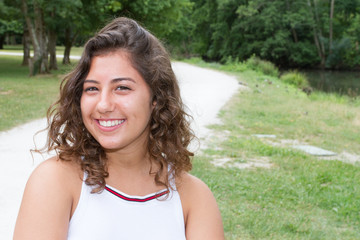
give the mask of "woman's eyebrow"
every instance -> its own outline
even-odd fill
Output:
[[[135,83],[136,83],[136,81],[129,77],[122,77],[120,78],[116,78],[111,80],[111,82],[112,84],[123,81],[131,81]],[[90,83],[99,84],[99,82],[95,80],[90,79],[86,79],[85,81],[84,79],[84,83]]]
[[[133,78],[127,77],[123,77],[119,78],[116,78],[112,80],[111,79],[111,83],[116,83],[122,81],[131,81],[135,83],[136,83],[135,80],[131,79]]]
[[[86,80],[85,78],[84,83],[92,83],[99,84],[99,82],[95,80],[87,79]]]

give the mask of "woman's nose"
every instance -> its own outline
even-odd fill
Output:
[[[103,92],[100,97],[99,101],[97,105],[97,108],[100,113],[112,112],[114,109],[114,104],[113,99],[111,95],[111,94]]]

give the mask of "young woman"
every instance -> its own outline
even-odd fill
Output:
[[[168,54],[157,39],[133,20],[125,18],[116,18],[86,43],[83,55],[77,67],[62,82],[59,101],[48,111],[49,130],[48,149],[57,151],[57,156],[44,162],[37,167],[28,181],[15,228],[14,239],[53,239],[86,240],[97,239],[162,239],[166,240],[189,239],[224,239],[220,213],[213,195],[203,182],[187,173],[191,168],[190,157],[194,155],[186,149],[193,137],[181,99],[178,84],[172,69]]]

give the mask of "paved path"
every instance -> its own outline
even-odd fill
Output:
[[[33,159],[29,149],[33,148],[33,136],[39,130],[43,129],[46,125],[45,119],[40,119],[15,128],[5,132],[0,132],[0,181],[1,183],[0,188],[0,239],[4,240],[8,240],[12,239],[12,234],[23,191],[28,177],[36,165],[45,159],[37,154],[35,154]],[[179,80],[182,96],[185,103],[189,108],[189,112],[194,116],[193,128],[199,137],[206,137],[207,133],[206,125],[216,123],[216,117],[219,110],[230,98],[237,90],[239,85],[234,77],[222,73],[193,66],[188,64],[176,62],[172,65]],[[41,133],[35,139],[38,146],[42,146],[45,142],[46,133]]]
[[[16,56],[23,56],[23,53],[12,52],[0,51],[0,55]],[[76,59],[76,60],[80,59],[80,56],[70,56],[70,59]],[[56,57],[58,58],[62,58],[65,56],[63,55],[58,55],[57,53]],[[31,55],[32,56],[33,56],[32,52]]]

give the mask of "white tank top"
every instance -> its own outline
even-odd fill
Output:
[[[159,240],[185,240],[185,235],[184,218],[179,194],[176,190],[174,183],[171,183],[175,190],[169,192],[168,198],[163,200],[167,192],[166,190],[144,196],[130,196],[110,186],[106,185],[104,192],[91,194],[92,188],[83,182],[79,202],[69,224],[68,236],[67,240],[108,240],[112,239],[121,240],[141,240],[145,239],[150,240],[154,239]]]

